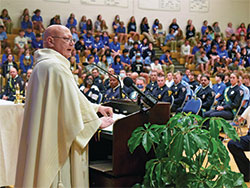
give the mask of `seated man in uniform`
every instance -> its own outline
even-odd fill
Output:
[[[152,70],[150,74],[150,82],[151,83],[147,84],[146,89],[148,91],[151,93],[157,86],[157,71],[156,70]]]
[[[177,109],[181,107],[185,100],[187,90],[181,83],[181,81],[180,77],[177,76],[178,73],[174,73],[173,79],[174,81],[174,85],[172,85],[170,89],[174,98],[174,100],[173,104],[171,108],[171,112],[176,112]]]
[[[207,117],[221,117],[227,120],[232,120],[234,117],[239,107],[240,107],[243,95],[243,91],[240,88],[238,84],[238,81],[239,77],[237,74],[233,73],[230,76],[230,78],[231,86],[227,87],[225,90],[224,94],[224,98],[222,102],[216,106],[215,110],[211,110],[205,113],[204,116]]]
[[[195,96],[201,99],[202,103],[201,109],[199,113],[199,115],[203,116],[203,113],[210,110],[212,105],[213,105],[214,101],[215,94],[213,90],[209,87],[210,79],[207,75],[202,75],[200,81],[201,79],[201,86],[196,89],[195,92]]]
[[[94,68],[93,70],[92,68],[92,74],[94,78],[94,85],[96,85],[101,93],[104,93],[105,91],[105,90],[102,79],[100,77],[99,69],[98,68]]]
[[[173,102],[171,100],[171,92],[168,87],[167,87],[165,83],[166,81],[164,73],[159,73],[157,77],[157,84],[158,86],[153,90],[152,95],[158,99],[158,101],[167,102],[171,102],[169,103]]]
[[[10,67],[10,78],[9,78],[5,87],[4,92],[2,96],[3,101],[4,100],[8,100],[13,101],[15,100],[15,96],[14,95],[16,94],[17,84],[20,90],[20,94],[23,94],[24,88],[24,83],[23,79],[19,76],[18,76],[16,68],[12,67],[11,69]]]
[[[124,96],[123,98],[124,94],[122,94],[122,90],[120,88],[121,86],[119,84],[118,79],[115,78],[110,76],[109,81],[110,79],[109,83],[110,81],[110,88],[105,92],[103,102],[108,102],[112,100],[113,99],[119,99],[124,98]]]

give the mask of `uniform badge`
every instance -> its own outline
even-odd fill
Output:
[[[111,99],[114,99],[116,97],[112,96]]]
[[[205,99],[205,95],[206,94],[202,95],[202,99]]]
[[[177,90],[177,87],[175,87],[175,90]]]
[[[163,89],[164,88],[161,88],[161,92]]]
[[[240,95],[241,97],[244,93],[241,89],[240,91]]]
[[[160,93],[158,96],[158,99],[162,98],[161,97]]]
[[[178,94],[177,90],[174,95],[177,95]]]
[[[233,91],[229,94],[233,95],[234,93],[234,91]]]
[[[169,90],[168,91],[169,96],[173,93],[171,92],[173,91]]]

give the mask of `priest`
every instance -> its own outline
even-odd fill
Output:
[[[64,26],[58,25],[52,25],[45,30],[44,37],[44,49],[37,50],[35,53],[36,64],[29,81],[28,89],[26,99],[23,125],[20,143],[15,187],[88,187],[88,143],[91,138],[98,128],[103,128],[108,126],[113,123],[112,114],[112,108],[95,105],[89,102],[80,91],[75,83],[74,78],[70,70],[70,63],[67,59],[71,56],[71,52],[74,47],[74,42],[70,30]],[[98,111],[105,116],[98,119],[97,113]]]

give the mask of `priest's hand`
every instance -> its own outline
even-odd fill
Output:
[[[98,108],[98,112],[100,112],[103,116],[107,117],[111,117],[112,119],[113,115],[113,111],[111,107],[101,106]]]
[[[101,129],[105,128],[109,126],[114,123],[114,120],[110,117],[104,117],[100,118],[100,119],[102,123],[100,126]]]

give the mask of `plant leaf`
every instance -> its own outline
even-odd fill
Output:
[[[224,131],[228,136],[230,138],[235,141],[240,139],[239,138],[239,137],[236,131],[233,126],[228,123],[225,119],[221,118],[217,120],[221,125],[222,126]]]
[[[143,135],[142,140],[142,145],[144,148],[147,154],[149,152],[151,148],[153,143],[152,140],[151,140],[148,132],[147,132]]]
[[[134,135],[133,133],[130,139],[128,141],[128,145],[130,153],[133,153],[136,148],[141,144],[143,135],[143,132],[135,134]]]
[[[170,158],[172,157],[178,162],[179,162],[182,156],[183,152],[183,146],[184,138],[183,133],[182,135],[180,131],[173,140],[172,144],[171,142],[170,151]]]
[[[150,138],[154,143],[159,144],[160,138],[159,134],[157,134],[159,133],[153,130],[149,130],[149,133],[148,131]]]
[[[209,124],[210,135],[214,138],[218,138],[219,134],[219,129],[216,123],[216,120],[213,118],[211,118]]]

